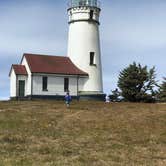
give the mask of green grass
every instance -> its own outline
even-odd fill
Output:
[[[64,166],[122,166],[120,165],[129,166],[166,166],[166,104],[150,104],[128,103],[114,103],[108,104],[100,102],[73,102],[69,110],[65,107],[64,102],[48,101],[12,101],[8,102],[0,102],[0,166]]]

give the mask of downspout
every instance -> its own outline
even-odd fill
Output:
[[[78,92],[79,90],[79,75],[77,75],[77,100],[79,100]]]
[[[33,72],[31,75],[31,95],[30,99],[32,100],[33,90]]]
[[[16,73],[16,98],[18,101],[19,93],[19,86],[18,79],[18,75]]]

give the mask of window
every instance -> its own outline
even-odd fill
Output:
[[[69,90],[69,78],[64,78],[64,92],[68,92]]]
[[[79,4],[79,6],[82,6],[82,1],[80,1]]]
[[[42,83],[42,87],[43,91],[49,91],[47,90],[48,78],[47,77],[43,77]]]
[[[84,0],[80,0],[79,2],[79,6],[85,6],[86,5],[86,1]]]
[[[90,52],[90,65],[95,65],[94,62],[94,57],[95,53],[94,52]]]
[[[90,19],[94,19],[93,18],[94,11],[92,10],[90,10]]]

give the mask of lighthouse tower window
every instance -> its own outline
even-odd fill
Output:
[[[95,65],[94,62],[95,52],[90,52],[90,65]]]
[[[94,19],[93,18],[94,11],[92,10],[90,10],[90,19]]]

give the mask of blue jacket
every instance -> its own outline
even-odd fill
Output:
[[[71,102],[71,96],[70,95],[66,95],[65,98],[66,103],[67,102]]]

